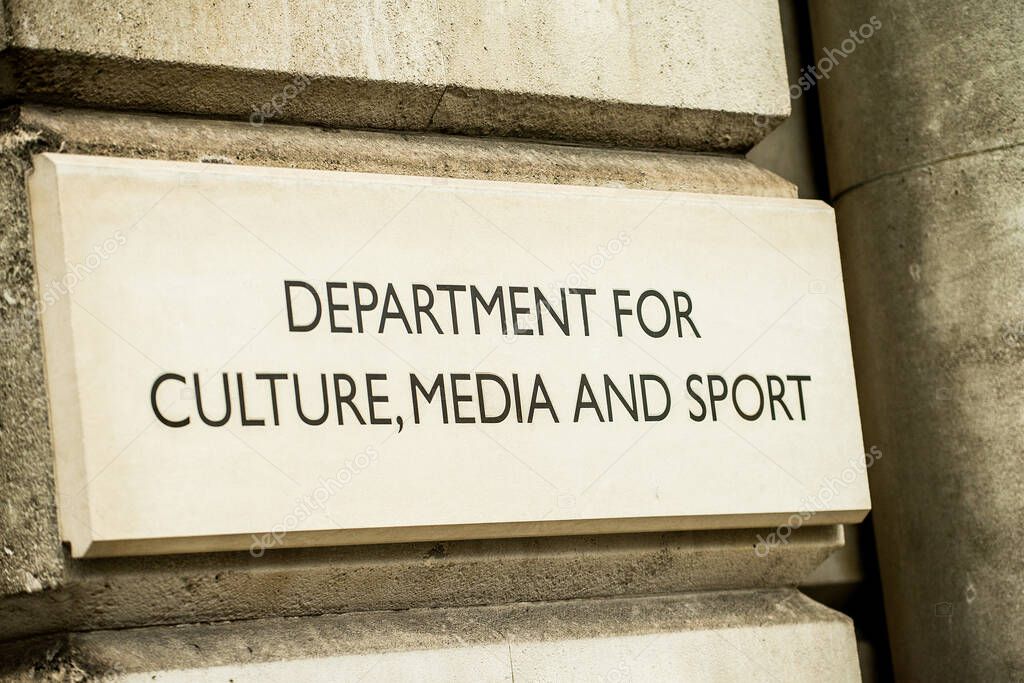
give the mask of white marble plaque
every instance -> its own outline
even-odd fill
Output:
[[[75,557],[246,549],[258,555],[281,546],[704,528],[858,522],[870,508],[833,212],[821,202],[39,154],[29,184],[56,465],[60,525]]]

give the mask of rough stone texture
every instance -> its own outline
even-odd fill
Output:
[[[159,116],[123,115],[93,111],[23,107],[20,124],[53,140],[52,148],[68,152],[120,156],[416,175],[667,190],[758,196],[796,197],[795,186],[741,158],[678,153],[635,151],[424,134],[397,134],[335,130],[283,125],[254,126],[245,123]]]
[[[1024,673],[1024,534],[1020,523],[1024,510],[1024,481],[1019,460],[1024,437],[1024,309],[1020,300],[1024,287],[1024,216],[1019,193],[1024,181],[1024,152],[1021,148],[942,162],[873,182],[845,194],[837,205],[865,439],[878,445],[886,456],[869,472],[890,634],[897,674],[913,680],[1020,680]]]
[[[4,326],[0,404],[0,470],[5,492],[0,514],[0,595],[0,640],[65,630],[419,607],[472,605],[796,584],[844,541],[839,527],[805,527],[763,559],[754,552],[758,530],[624,535],[271,551],[258,559],[242,553],[77,561],[68,558],[57,536],[41,353],[33,310],[35,289],[22,184],[29,152],[46,149],[96,154],[595,185],[612,185],[707,192],[794,196],[794,186],[740,159],[668,153],[630,152],[530,143],[315,129],[35,108],[27,108],[13,117],[5,140],[3,210],[0,220],[2,283],[0,311],[5,320],[25,318],[27,325]]]
[[[964,6],[950,2],[921,3],[904,0],[856,4],[831,1],[813,5],[815,38],[819,50],[875,13],[884,27],[837,68],[822,89],[825,131],[837,211],[865,441],[879,446],[886,456],[870,472],[874,521],[896,676],[905,680],[1021,680],[1024,676],[1024,539],[1024,479],[1020,468],[1024,403],[1024,211],[1020,190],[1024,182],[1022,57],[1017,46],[1023,17],[1019,3],[1010,0]]]
[[[935,0],[928,2],[870,0],[854,3],[841,0],[819,0],[809,3],[818,57],[825,48],[835,49],[874,14],[883,27],[839,63],[819,86],[827,140],[829,177],[833,196],[860,183],[916,165],[1024,142],[1024,81],[1019,77],[1024,67],[1024,54],[1019,49],[1019,37],[1024,31],[1024,17],[1019,0],[997,0],[975,3]]]
[[[253,9],[250,2],[231,0],[201,7],[185,1],[123,0],[69,5],[63,0],[7,0],[8,49],[4,54],[6,91],[30,101],[262,119],[264,104],[271,103],[273,120],[340,126],[519,136],[712,151],[748,149],[789,112],[778,10],[774,0],[747,1],[740,9],[714,0],[638,3],[556,3],[501,0],[371,3],[353,0],[337,3],[291,0]]]
[[[592,680],[721,680],[860,681],[853,630],[849,620],[790,589],[697,594],[673,597],[578,601],[531,605],[382,612],[288,620],[283,619],[73,634],[0,647],[0,671],[15,680],[74,680],[76,676],[126,680],[230,680],[383,680],[561,680],[569,678]]]
[[[56,585],[63,566],[53,496],[53,455],[50,445],[47,399],[43,372],[41,343],[36,312],[35,268],[31,250],[24,179],[30,152],[45,146],[38,133],[17,129],[0,135],[0,492],[0,594],[19,592],[31,593]]]
[[[53,631],[357,611],[488,604],[701,590],[795,585],[844,542],[839,527],[802,527],[785,545],[776,547],[764,558],[755,554],[758,533],[766,537],[768,530],[642,534],[386,545],[271,551],[256,559],[245,552],[94,560],[67,560],[62,588],[0,599],[0,640]]]

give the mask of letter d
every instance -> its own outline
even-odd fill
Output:
[[[288,280],[284,282],[286,303],[289,331],[294,332],[304,332],[313,330],[320,321],[322,312],[322,305],[316,290],[306,282]],[[291,290],[296,287],[299,287],[306,290],[312,295],[316,311],[315,316],[312,322],[305,325],[296,325],[294,319]]]

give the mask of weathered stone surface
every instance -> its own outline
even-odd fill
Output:
[[[53,496],[53,455],[50,444],[47,400],[36,305],[35,267],[30,242],[25,177],[29,165],[28,154],[46,146],[38,133],[17,129],[0,135],[0,314],[0,489],[3,493],[0,508],[0,593],[32,593],[58,584],[63,564]]]
[[[833,196],[875,177],[951,157],[1024,143],[1024,82],[1019,75],[1024,68],[1024,55],[1019,48],[1019,37],[1024,30],[1024,15],[1018,0],[1004,0],[967,4],[946,0],[923,2],[874,0],[854,3],[839,0],[809,2],[817,55],[840,48],[851,32],[876,16],[882,27],[833,68],[828,78],[819,82],[828,157],[829,177]]]
[[[1024,577],[1024,538],[1019,520],[1024,509],[1024,480],[1020,473],[1020,451],[1024,436],[1024,313],[1022,309],[1024,237],[1020,188],[1024,180],[1024,87],[1018,73],[1024,65],[1018,45],[1024,15],[1012,0],[966,6],[946,1],[927,3],[904,1],[852,3],[829,1],[812,4],[814,36],[819,53],[875,14],[883,27],[839,64],[820,86],[833,195],[838,194],[837,210],[865,441],[879,446],[886,456],[870,473],[875,526],[896,676],[908,680],[1017,680],[1024,674]]]
[[[295,0],[254,10],[249,3],[235,0],[200,9],[181,1],[123,0],[69,10],[64,2],[10,0],[6,89],[29,101],[230,116],[339,126],[495,134],[707,150],[746,150],[789,113],[778,9],[772,0],[745,3],[741,11],[713,0],[686,3],[580,4],[446,0],[430,3],[318,3]]]
[[[1024,288],[1024,225],[1019,193],[1024,180],[1024,152],[1020,148],[946,161],[876,181],[848,192],[839,200],[840,234],[866,443],[878,444],[885,456],[870,472],[876,533],[897,675],[913,679],[1012,680],[1024,673],[1024,575],[1024,533],[1019,522],[1024,510],[1024,485],[1020,465],[1020,447],[1024,440],[1024,308],[1020,299]]]
[[[284,125],[253,126],[245,123],[146,115],[123,115],[95,111],[25,107],[21,113],[21,125],[54,141],[50,148],[68,152],[131,157],[401,174],[600,186],[758,196],[796,197],[796,187],[776,175],[739,158],[663,152],[654,152],[468,138],[430,134],[402,134],[336,130]]]
[[[77,676],[108,676],[114,680],[192,680],[198,675],[227,679],[298,680],[313,677],[335,680],[560,680],[568,678],[595,680],[719,680],[860,681],[852,624],[846,618],[791,590],[752,592],[706,593],[672,597],[582,601],[511,606],[381,612],[290,620],[275,619],[235,623],[73,634],[0,648],[0,670],[13,678],[64,680]]]
[[[57,589],[10,596],[0,601],[0,641],[54,631],[376,610],[558,600],[687,591],[796,585],[843,542],[840,526],[804,527],[768,553],[755,553],[759,534],[765,538],[771,530],[693,532],[405,544],[269,551],[257,559],[246,552],[77,561],[68,559]]]

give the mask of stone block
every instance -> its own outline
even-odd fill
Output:
[[[263,121],[307,122],[320,125],[532,137],[710,151],[745,151],[790,113],[778,9],[772,0],[747,1],[740,10],[712,0],[674,4],[498,2],[492,0],[376,3],[352,1],[325,4],[296,0],[254,10],[250,3],[234,0],[200,8],[184,1],[122,0],[69,10],[63,1],[6,2],[9,36],[6,58],[6,90],[28,101],[225,116]]]

